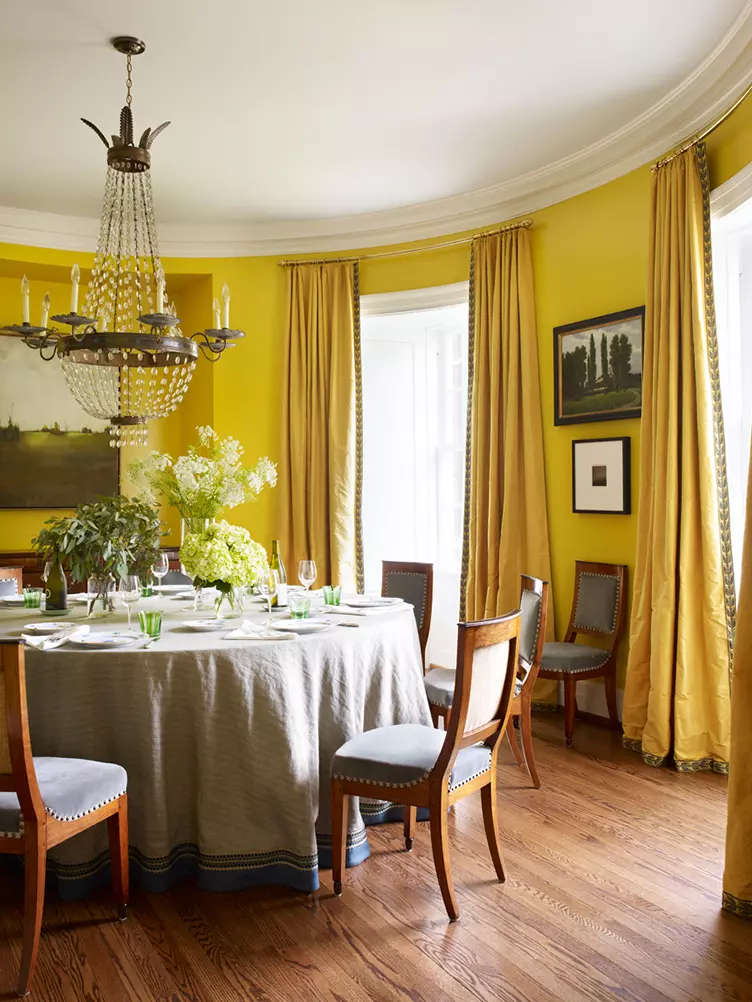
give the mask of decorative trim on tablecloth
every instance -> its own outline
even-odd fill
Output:
[[[730,893],[723,891],[722,905],[723,909],[733,914],[747,918],[752,918],[752,900],[739,899]]]
[[[712,400],[716,481],[720,538],[729,665],[729,671],[733,674],[733,665],[736,619],[736,593],[731,539],[730,514],[723,415],[719,367],[717,333],[714,299],[711,233],[710,185],[705,142],[695,144],[695,153],[702,189],[703,213],[703,239],[704,303],[705,309],[708,365]]]
[[[353,265],[353,327],[355,382],[355,409],[356,429],[355,452],[355,540],[356,588],[358,593],[363,593],[365,589],[362,516],[363,476],[363,416],[362,393],[362,370],[360,306],[359,265],[356,260]]]

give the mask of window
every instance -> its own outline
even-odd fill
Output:
[[[752,420],[752,266],[752,178],[746,186],[741,175],[715,191],[711,197],[714,285],[717,320],[720,378],[726,446],[732,544],[737,588],[740,581]]]
[[[362,298],[362,340],[364,443],[363,524],[366,591],[377,592],[381,589],[381,560],[425,561],[434,563],[434,599],[432,627],[427,659],[452,667],[455,660],[462,548],[467,377],[467,283],[454,286]]]

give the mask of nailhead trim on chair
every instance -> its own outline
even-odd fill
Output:
[[[431,770],[428,770],[416,780],[406,783],[388,783],[380,781],[373,781],[372,785],[380,787],[391,788],[408,788],[419,784],[425,780],[430,774]],[[356,778],[338,774],[333,776],[334,779],[348,782],[361,783],[368,783],[372,781]]]
[[[580,588],[580,584],[583,577],[599,577],[616,581],[616,598],[614,607],[612,627],[610,631],[602,630],[576,622],[572,623],[575,628],[587,629],[608,635],[616,631],[617,615],[620,599],[620,580],[617,576],[613,575],[588,572],[583,572],[578,579],[578,583],[577,598],[575,608],[579,608]]]
[[[95,805],[87,811],[76,815],[68,816],[59,815],[45,806],[45,812],[56,820],[66,822],[73,821],[85,817],[99,809],[113,802],[126,794],[127,790],[124,790],[110,798]]]
[[[482,770],[474,774],[461,782],[456,784],[449,787],[451,791],[455,790],[481,776],[490,771],[491,766],[489,764],[488,768]]]
[[[24,824],[23,817],[19,812],[19,827],[17,831],[13,832],[6,832],[0,831],[0,838],[20,839],[23,838],[24,832]]]
[[[425,574],[413,571],[408,572],[404,571],[390,571],[387,577],[387,596],[389,593],[389,578],[398,576],[409,577],[419,577],[422,581],[423,588],[420,613],[420,618],[419,627],[422,627],[426,609],[426,600],[427,580]]]
[[[529,589],[523,589],[523,594],[527,594],[527,593],[535,595],[540,598],[538,615],[536,622],[536,629],[532,647],[533,657],[537,646],[539,632],[543,609],[542,596],[538,596],[538,593]]]

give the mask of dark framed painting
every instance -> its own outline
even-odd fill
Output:
[[[0,508],[72,508],[101,496],[110,496],[119,493],[119,450],[110,447],[106,422],[92,418],[79,406],[68,387],[58,359],[46,362],[19,340],[0,337]]]
[[[572,441],[572,510],[576,513],[597,514],[631,514],[631,437],[593,439],[577,440]]]
[[[554,377],[555,399],[554,424],[561,425],[640,417],[642,402],[642,373],[645,307],[641,306],[554,328]]]

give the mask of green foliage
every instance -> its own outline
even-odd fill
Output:
[[[601,376],[602,384],[605,388],[609,388],[611,384],[609,370],[609,359],[607,335],[603,331],[601,338],[600,346],[601,366]]]
[[[78,506],[73,516],[49,519],[32,544],[37,552],[46,560],[59,559],[68,570],[73,581],[84,581],[91,576],[102,578],[136,574],[145,580],[159,553],[161,537],[165,534],[158,515],[153,507],[139,498],[117,496]]]
[[[583,344],[568,352],[564,353],[562,357],[562,378],[563,390],[565,399],[580,397],[585,393],[587,378],[587,363],[588,353],[586,348]]]
[[[629,377],[631,373],[631,366],[632,346],[626,334],[614,334],[611,340],[609,348],[609,358],[612,381],[611,386],[617,390],[629,386]]]
[[[568,399],[564,401],[563,410],[564,415],[586,414],[616,410],[638,408],[641,404],[641,393],[639,389],[624,389],[609,392],[592,394],[576,400]]]
[[[594,334],[591,332],[590,339],[587,368],[587,378],[588,388],[591,392],[595,389],[596,379],[596,352]]]
[[[9,418],[5,427],[0,427],[0,440],[5,441],[17,441],[20,437],[20,427]]]

